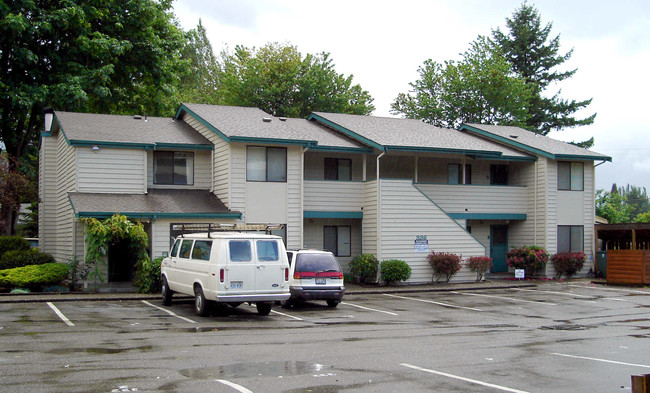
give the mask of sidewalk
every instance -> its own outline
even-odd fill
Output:
[[[478,283],[448,283],[390,286],[362,285],[350,283],[346,284],[345,296],[355,296],[372,294],[393,293],[443,292],[456,291],[477,291],[493,289],[537,287],[536,281],[492,280],[488,280]],[[18,303],[51,302],[92,301],[151,300],[157,300],[161,298],[160,293],[149,294],[96,292],[65,292],[61,293],[40,293],[18,294],[0,294],[0,303]]]

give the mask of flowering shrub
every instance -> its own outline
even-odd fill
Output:
[[[381,277],[383,281],[385,281],[388,286],[392,282],[396,282],[408,280],[411,274],[411,268],[405,261],[399,260],[387,260],[382,262],[380,266],[381,270]]]
[[[477,282],[481,281],[484,277],[485,273],[489,271],[492,267],[492,258],[483,256],[475,256],[469,258],[466,265],[469,269],[477,274],[476,280]]]
[[[451,253],[443,253],[445,252],[436,253],[435,251],[428,255],[428,260],[434,271],[435,281],[438,282],[440,278],[444,276],[447,282],[449,282],[450,278],[458,272],[461,268],[461,256]]]
[[[533,275],[538,270],[543,269],[548,261],[548,253],[542,248],[535,246],[524,246],[512,250],[507,253],[507,265],[516,269],[525,269],[526,273],[526,276]]]
[[[568,278],[582,269],[584,265],[586,258],[586,254],[583,252],[567,252],[563,253],[559,253],[555,254],[551,257],[551,260],[555,269],[557,278],[560,278],[562,274],[565,274]]]
[[[353,275],[362,283],[369,279],[375,282],[377,273],[379,262],[373,254],[361,254],[353,259],[350,263],[350,273]]]

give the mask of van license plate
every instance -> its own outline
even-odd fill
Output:
[[[231,281],[230,284],[230,289],[242,289],[243,287],[243,282],[241,281]]]
[[[315,284],[318,285],[325,285],[326,283],[326,278],[315,278]]]

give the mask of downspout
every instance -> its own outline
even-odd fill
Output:
[[[384,151],[377,157],[376,162],[376,168],[377,190],[377,250],[377,259],[381,262],[381,197],[380,174],[380,159],[384,156],[386,152]]]
[[[301,186],[300,192],[301,196],[300,201],[300,217],[301,217],[300,221],[301,225],[300,232],[299,244],[299,248],[305,247],[304,240],[304,232],[305,228],[304,223],[304,177],[305,179],[304,172],[304,156],[309,147],[305,147],[302,151],[301,158]],[[288,241],[288,233],[287,235],[287,243]]]

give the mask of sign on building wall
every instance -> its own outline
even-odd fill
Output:
[[[428,253],[429,251],[429,246],[428,242],[427,235],[416,235],[416,238],[414,242],[414,252],[424,252]]]

